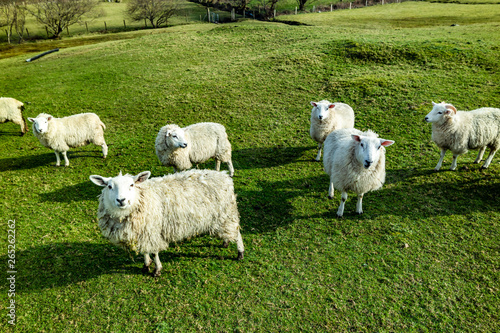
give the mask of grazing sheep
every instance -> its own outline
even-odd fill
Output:
[[[334,192],[334,187],[342,191],[341,198],[341,202],[337,212],[338,218],[343,216],[345,202],[347,199],[347,191],[352,191],[358,194],[358,199],[356,209],[357,213],[362,214],[362,198],[365,193],[381,188],[385,181],[385,147],[392,145],[394,141],[382,139],[378,138],[377,134],[369,130],[365,132],[353,128],[349,129],[342,129],[333,131],[327,138],[324,143],[324,170],[330,176],[329,197],[332,200]]]
[[[319,102],[310,102],[312,106],[311,118],[310,135],[312,139],[318,142],[318,152],[315,160],[320,162],[322,145],[329,134],[336,129],[347,128],[354,128],[354,110],[348,105],[340,102],[332,103],[326,100],[323,100]]]
[[[62,152],[65,162],[65,166],[69,166],[69,162],[66,153],[69,149],[93,143],[98,146],[102,146],[103,157],[106,158],[108,149],[104,139],[104,134],[103,130],[107,127],[101,121],[97,115],[93,113],[86,113],[78,114],[62,118],[56,118],[48,114],[42,113],[35,118],[28,118],[33,124],[33,132],[43,146],[54,150],[57,159],[56,166],[60,166],[59,152]]]
[[[142,172],[135,176],[120,174],[112,179],[96,175],[89,176],[91,181],[104,188],[99,198],[98,219],[102,234],[114,244],[127,250],[145,254],[143,272],[147,273],[152,262],[149,256],[150,252],[154,254],[155,268],[153,276],[159,276],[162,268],[158,253],[168,248],[169,243],[181,241],[200,234],[210,234],[223,239],[225,247],[231,242],[236,242],[238,251],[237,261],[243,259],[244,247],[239,228],[239,216],[233,182],[226,172],[194,169],[165,176],[148,179],[150,175],[149,171]]]
[[[10,121],[11,121],[15,124],[20,125],[22,134],[21,135],[25,134],[27,130],[27,125],[25,120],[23,116],[24,104],[21,102],[13,98],[2,97],[0,100],[0,123],[4,123]]]
[[[155,142],[156,153],[161,163],[166,166],[174,166],[174,172],[185,170],[192,168],[192,163],[202,163],[211,158],[216,158],[216,171],[220,170],[221,161],[228,164],[229,171],[231,178],[234,174],[234,170],[231,159],[231,145],[228,139],[224,126],[217,123],[197,123],[184,128],[171,124],[165,126],[160,129]]]
[[[453,159],[450,170],[455,170],[457,165],[457,157],[462,154],[466,153],[469,149],[474,150],[479,148],[479,153],[474,163],[480,163],[487,147],[490,147],[490,153],[482,168],[488,168],[496,152],[500,147],[500,109],[496,108],[482,108],[471,111],[459,111],[452,105],[444,102],[440,103],[433,103],[433,108],[425,118],[426,121],[432,123],[432,139],[441,150],[440,158],[435,168],[436,172],[440,169],[447,150],[451,150],[453,154]]]

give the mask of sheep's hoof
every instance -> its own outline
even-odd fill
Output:
[[[439,168],[434,168],[434,171],[439,171],[441,169]]]
[[[243,260],[244,256],[243,252],[238,252],[238,254],[236,260]]]
[[[337,218],[342,219],[343,217],[343,215],[341,215],[337,214]]]
[[[357,214],[362,215],[363,213],[363,211],[359,211],[361,212],[356,212]]]
[[[229,246],[229,241],[225,240],[224,239],[222,246],[224,248],[228,248]]]
[[[333,199],[333,196],[330,196],[329,194],[328,199]]]
[[[146,274],[149,273],[149,266],[147,266],[144,264],[142,268],[142,273]]]
[[[155,269],[153,272],[152,277],[157,277],[161,276],[161,270]]]
[[[483,170],[488,168],[488,166],[483,166],[485,165],[481,166],[480,170],[481,168]]]

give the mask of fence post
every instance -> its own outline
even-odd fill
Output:
[[[333,9],[333,4],[331,4],[330,6],[330,10],[332,13]]]
[[[295,15],[297,15],[297,7],[295,7]]]
[[[350,10],[352,6],[352,2],[350,2],[349,7]]]
[[[208,21],[210,24],[210,10],[207,6],[207,13]]]
[[[276,15],[276,8],[274,11],[274,16],[273,16],[275,19]]]
[[[312,11],[315,12],[315,7],[314,5]]]

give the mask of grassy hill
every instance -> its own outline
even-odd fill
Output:
[[[499,330],[498,266],[499,260],[500,157],[496,157],[488,170],[474,163],[475,151],[459,157],[457,171],[447,171],[452,155],[447,155],[441,172],[433,171],[440,153],[431,140],[431,126],[422,120],[431,109],[431,101],[447,101],[464,110],[487,106],[500,107],[499,6],[420,3],[386,5],[340,12],[289,16],[283,20],[300,20],[304,25],[247,21],[224,25],[194,24],[158,30],[124,39],[66,48],[28,64],[24,61],[28,55],[0,59],[0,94],[25,101],[27,118],[45,112],[59,117],[82,112],[96,112],[107,126],[108,158],[102,161],[99,147],[89,146],[69,150],[70,167],[55,167],[55,153],[41,146],[32,133],[20,137],[18,125],[0,123],[0,212],[5,236],[9,220],[15,220],[16,272],[16,330],[21,332],[123,332],[382,331],[444,331],[491,332]],[[233,148],[234,178],[246,251],[244,262],[235,262],[235,244],[225,250],[218,239],[205,236],[178,243],[160,254],[164,274],[157,279],[141,274],[142,258],[116,248],[100,235],[96,219],[98,188],[87,179],[92,173],[106,176],[150,170],[155,177],[173,171],[159,164],[153,144],[159,128],[169,122],[183,126],[202,121],[216,121],[226,126]],[[335,217],[341,194],[328,201],[328,180],[321,163],[315,162],[316,145],[309,136],[310,101],[325,99],[349,103],[356,112],[356,128],[375,130],[381,137],[397,141],[387,149],[387,182],[381,190],[364,196],[364,215],[355,215],[355,195],[350,193],[343,220]],[[9,284],[0,284],[0,309],[7,314]],[[4,251],[0,259],[7,266],[7,235],[0,243]],[[15,331],[5,317],[0,323],[1,331]],[[212,160],[199,168],[214,168]],[[0,276],[6,281],[6,268]]]

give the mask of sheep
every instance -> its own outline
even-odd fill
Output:
[[[153,272],[154,277],[160,276],[162,265],[159,258],[159,252],[168,248],[169,243],[181,241],[200,234],[210,234],[223,239],[225,248],[232,242],[236,242],[238,253],[236,260],[243,260],[244,248],[242,237],[240,233],[239,216],[233,182],[226,172],[193,169],[161,177],[149,178],[151,174],[148,170],[135,175],[119,175],[113,178],[108,178],[97,175],[90,176],[90,180],[97,185],[104,187],[100,196],[97,216],[102,234],[114,244],[129,251],[144,254],[143,272],[148,274],[151,263],[150,253],[154,254],[155,268]]]
[[[156,154],[162,164],[166,166],[173,166],[175,172],[185,170],[192,168],[192,163],[202,163],[211,158],[216,158],[216,171],[220,170],[221,161],[227,163],[229,170],[229,175],[232,177],[234,173],[231,157],[231,146],[226,133],[225,127],[219,123],[201,123],[193,124],[182,129],[178,125],[170,124],[162,127],[157,136],[155,143]]]
[[[458,111],[453,105],[444,102],[438,103],[432,102],[434,108],[425,116],[425,121],[432,123],[432,139],[441,150],[439,161],[434,170],[437,171],[441,168],[444,157],[447,150],[451,150],[453,154],[453,159],[450,170],[456,170],[458,156],[465,153],[470,149],[472,150],[479,149],[479,152],[474,163],[480,163],[487,147],[490,147],[490,153],[482,168],[484,169],[488,168],[496,152],[500,147],[500,109],[496,108],[482,108],[471,111]]]
[[[27,130],[27,125],[25,120],[23,116],[24,104],[16,99],[12,98],[0,97],[0,123],[4,123],[10,121],[11,121],[15,124],[20,125],[21,129],[21,137],[25,134]]]
[[[370,130],[363,132],[351,127],[351,129],[341,129],[333,131],[326,139],[324,143],[324,156],[323,160],[325,172],[330,176],[329,194],[329,198],[332,199],[334,194],[334,188],[341,190],[341,201],[337,213],[338,218],[343,216],[345,202],[348,196],[346,191],[352,191],[358,194],[358,200],[356,206],[356,213],[363,214],[362,200],[365,193],[381,188],[385,181],[385,147],[392,145],[395,141],[378,138],[377,134]]]
[[[340,102],[332,103],[326,100],[323,100],[319,102],[310,102],[313,107],[312,109],[311,116],[310,135],[312,139],[318,142],[318,152],[315,160],[319,162],[321,158],[322,145],[329,134],[334,130],[344,128],[354,128],[354,110],[348,105]]]
[[[33,132],[43,146],[55,150],[56,160],[56,166],[60,166],[59,152],[62,152],[65,162],[65,167],[69,166],[69,161],[67,157],[66,152],[71,148],[82,146],[92,143],[102,147],[103,158],[107,158],[108,148],[105,142],[103,130],[107,128],[95,113],[83,113],[61,118],[57,118],[45,113],[41,113],[35,118],[28,118],[33,124]]]

